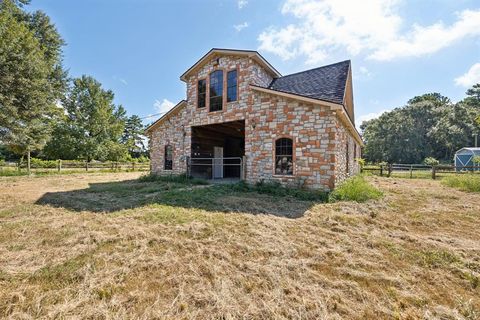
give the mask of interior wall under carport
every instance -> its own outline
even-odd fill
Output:
[[[197,160],[200,159],[210,159],[214,158],[214,151],[215,147],[219,147],[223,148],[223,158],[236,158],[234,159],[224,159],[223,164],[223,178],[240,178],[241,174],[241,164],[240,160],[245,154],[245,122],[243,120],[202,126],[193,126],[191,136],[191,159],[190,176],[208,179],[213,179],[213,168],[211,160]]]

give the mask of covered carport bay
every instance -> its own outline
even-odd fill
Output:
[[[207,179],[241,179],[244,171],[243,160],[245,153],[245,120],[236,121],[192,127],[191,154],[189,165],[189,176]]]

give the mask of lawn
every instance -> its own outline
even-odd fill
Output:
[[[286,192],[264,192],[239,186],[210,186],[173,181],[137,180],[141,173],[99,173],[26,177],[0,177],[0,318],[142,318],[231,319],[235,318],[300,319],[377,319],[381,318],[406,319],[478,319],[480,314],[480,193],[468,193],[433,180],[384,178],[373,176],[365,178],[383,193],[383,197],[362,203],[348,202],[324,203],[317,199]]]

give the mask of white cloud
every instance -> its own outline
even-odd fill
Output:
[[[359,116],[356,120],[356,125],[359,130],[360,126],[363,122],[378,118],[379,117],[384,113],[392,110],[387,110],[385,109],[378,112],[373,112]]]
[[[248,0],[238,0],[237,3],[239,9],[241,9],[245,7],[248,3]]]
[[[362,79],[369,79],[372,75],[372,74],[369,69],[363,66],[360,66],[358,70],[357,77],[357,78]]]
[[[113,79],[120,82],[125,85],[128,85],[128,82],[123,78],[115,76],[113,76]]]
[[[238,24],[233,26],[237,32],[239,32],[244,29],[248,27],[249,26],[248,22],[244,22],[240,24]]]
[[[259,50],[271,52],[286,60],[301,56],[307,57],[307,64],[315,64],[324,60],[334,51],[340,49],[345,50],[351,55],[366,54],[369,58],[377,60],[390,60],[401,57],[419,56],[433,53],[466,37],[480,35],[480,10],[466,10],[457,14],[457,19],[453,24],[446,26],[440,21],[428,26],[421,26],[417,24],[410,26],[405,26],[402,18],[399,13],[399,7],[401,0],[376,0],[362,1],[340,0],[287,0],[282,7],[282,15],[292,15],[299,21],[279,28],[271,27],[265,30],[258,36]]]
[[[167,112],[175,106],[175,104],[167,99],[163,99],[162,101],[156,100],[155,101],[153,105],[157,112],[160,113],[165,113]]]
[[[454,80],[456,85],[466,87],[470,87],[474,85],[475,84],[480,83],[480,63],[475,63],[466,73],[461,76],[458,77]]]

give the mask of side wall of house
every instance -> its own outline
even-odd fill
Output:
[[[335,141],[337,126],[335,114],[327,107],[321,107],[265,93],[254,93],[252,100],[252,104],[248,111],[248,118],[250,125],[246,126],[245,137],[245,147],[247,159],[247,181],[254,183],[262,180],[269,181],[278,181],[286,185],[326,190],[331,190],[335,182]],[[276,140],[284,137],[293,139],[293,156],[294,170],[293,175],[275,175],[275,144]]]
[[[356,159],[361,157],[361,148],[357,141],[353,137],[351,133],[347,130],[342,122],[337,117],[336,122],[336,142],[335,183],[337,185],[349,177],[358,174],[360,171],[360,167],[358,162]]]
[[[186,131],[188,127],[188,122],[189,116],[184,108],[177,113],[173,115],[152,130],[150,137],[150,152],[152,172],[156,174],[180,174],[186,172],[186,165],[185,156],[190,155],[185,151],[189,149],[190,142],[187,138]],[[173,161],[172,170],[165,170],[164,167],[165,146],[170,144],[173,148]]]

